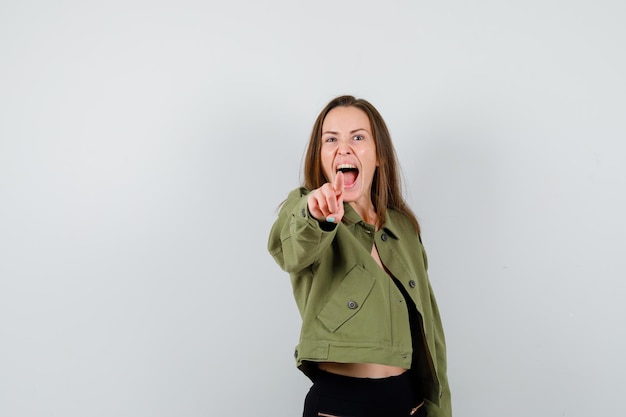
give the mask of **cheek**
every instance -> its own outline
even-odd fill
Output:
[[[329,152],[326,152],[322,151],[321,158],[321,163],[323,171],[327,178],[330,178],[330,174],[332,170],[333,157],[332,156]]]
[[[373,170],[374,169],[379,165],[375,155],[376,154],[369,151],[364,151],[360,153],[359,158],[364,166],[364,168]]]

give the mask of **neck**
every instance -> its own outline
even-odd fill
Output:
[[[377,231],[380,226],[379,223],[379,219],[377,214],[372,203],[371,202],[365,206],[357,203],[358,202],[351,202],[350,204],[353,208],[366,223],[376,226]]]

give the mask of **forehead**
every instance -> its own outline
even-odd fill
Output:
[[[371,128],[369,119],[366,113],[357,107],[350,106],[348,107],[337,107],[331,110],[325,117],[322,127],[322,132],[332,131],[333,132],[340,132],[345,131],[350,132],[359,129],[364,129],[370,132]]]

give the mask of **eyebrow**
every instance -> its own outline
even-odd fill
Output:
[[[358,129],[351,131],[350,134],[353,134],[357,132],[362,131],[369,133],[369,132],[367,129],[363,128],[358,128]],[[326,131],[321,133],[323,134],[321,135],[330,134],[338,134],[338,132],[334,131]]]

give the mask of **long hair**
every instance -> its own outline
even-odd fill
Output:
[[[321,160],[322,132],[323,123],[328,113],[336,107],[354,107],[363,111],[367,116],[370,122],[379,165],[375,171],[371,191],[371,199],[381,223],[385,222],[387,209],[390,208],[406,215],[413,225],[418,233],[420,232],[419,224],[415,215],[406,203],[401,193],[401,183],[396,153],[387,127],[382,117],[375,107],[364,99],[358,99],[349,95],[344,95],[331,100],[320,113],[314,123],[304,160],[304,187],[310,190],[317,189],[330,180],[324,174]]]

